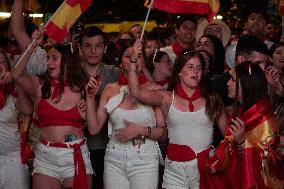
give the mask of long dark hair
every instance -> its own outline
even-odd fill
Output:
[[[239,104],[239,98],[238,94],[241,86],[242,90],[242,98],[243,96],[242,103],[242,107],[244,111],[246,111],[253,105],[258,101],[260,100],[268,97],[268,90],[267,83],[264,72],[262,70],[258,65],[254,64],[250,61],[246,61],[241,64],[240,64],[235,67],[236,77],[236,96],[235,98],[236,104]]]
[[[202,96],[205,98],[206,102],[205,107],[206,105],[206,113],[211,120],[216,120],[221,114],[224,109],[224,106],[218,94],[211,89],[210,81],[204,73],[206,64],[201,53],[197,50],[192,50],[194,51],[186,51],[182,53],[178,56],[173,69],[173,74],[169,82],[169,85],[168,90],[175,90],[177,86],[180,81],[180,77],[179,75],[182,69],[187,62],[191,59],[195,57],[199,58],[200,61],[202,66],[202,75],[199,84]]]
[[[214,65],[211,65],[210,69],[209,69],[213,76],[214,75],[218,75],[223,74],[224,70],[225,58],[225,49],[223,45],[221,40],[218,38],[212,35],[208,34],[201,36],[199,40],[204,37],[208,38],[212,43],[213,44],[214,52],[213,58],[214,62],[213,61]]]
[[[72,91],[77,92],[84,89],[84,87],[86,84],[88,80],[88,78],[82,67],[80,63],[79,56],[80,55],[74,54],[72,53],[71,46],[70,44],[56,44],[52,46],[51,45],[50,49],[53,48],[57,50],[61,55],[60,74],[59,72],[58,82],[59,86],[63,86],[64,85],[64,81],[65,69],[66,71],[67,81]],[[44,74],[44,75],[40,76],[41,80],[43,81],[43,85],[41,89],[42,94],[42,98],[46,99],[50,97],[51,93],[51,87],[49,82],[50,78],[47,70]]]

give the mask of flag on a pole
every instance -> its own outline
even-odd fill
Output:
[[[208,16],[208,20],[212,20],[219,10],[220,4],[219,0],[154,0],[154,2],[153,7],[164,11],[172,13],[187,14],[207,14]]]
[[[57,10],[52,17],[48,22],[45,27],[46,33],[49,37],[53,39],[57,42],[62,42],[68,33],[73,24],[74,24],[81,14],[89,8],[92,3],[92,0],[65,0]]]

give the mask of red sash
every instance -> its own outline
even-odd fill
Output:
[[[225,175],[223,172],[219,172],[212,174],[211,175],[208,171],[208,166],[207,161],[210,157],[209,158],[209,153],[211,149],[211,147],[208,148],[202,151],[203,152],[195,153],[189,146],[183,145],[173,144],[169,144],[168,147],[167,158],[170,160],[181,162],[190,161],[196,158],[197,158],[198,162],[198,167],[200,175],[200,189],[225,189],[229,187],[226,187]]]

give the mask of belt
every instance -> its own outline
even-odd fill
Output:
[[[81,139],[83,140],[79,143],[72,144],[68,143],[56,143],[48,141],[45,139],[41,138],[40,137],[39,142],[45,145],[50,147],[65,148],[74,148],[74,145],[78,145],[80,146],[86,144],[86,140],[85,139]]]

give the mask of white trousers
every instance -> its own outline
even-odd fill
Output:
[[[142,144],[140,147],[136,146],[132,146],[131,142],[126,143],[122,145],[110,140],[106,149],[105,159],[104,166],[104,183],[105,189],[156,189],[158,185],[159,154],[157,148],[156,142],[152,141],[150,143]]]
[[[22,164],[20,155],[20,151],[16,152],[14,152],[6,156],[0,156],[0,189],[29,189],[29,185],[30,177],[29,173],[28,166],[24,164]]]

